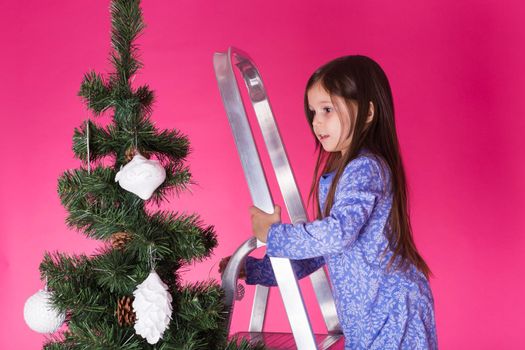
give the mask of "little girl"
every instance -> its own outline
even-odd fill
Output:
[[[284,257],[290,259],[299,279],[326,264],[332,284],[337,312],[345,338],[345,349],[437,349],[433,299],[428,280],[430,270],[414,245],[408,213],[406,181],[395,128],[392,94],[386,75],[376,62],[366,56],[346,56],[331,61],[315,71],[307,83],[304,100],[305,112],[319,151],[310,196],[316,207],[316,220],[296,225],[281,223],[280,209],[277,205],[273,214],[268,214],[255,207],[250,208],[253,234],[267,245],[264,259],[247,258],[242,276],[248,284],[277,285],[268,257]],[[223,270],[228,258],[220,262]]]

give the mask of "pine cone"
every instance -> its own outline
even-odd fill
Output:
[[[145,158],[149,159],[151,155],[150,152],[148,152],[144,150],[137,150],[137,148],[133,146],[132,146],[128,148],[125,153],[125,158],[127,162],[130,162],[137,153],[139,153],[145,157]]]
[[[117,307],[115,314],[116,315],[119,326],[129,326],[133,325],[136,319],[136,315],[133,309],[132,304],[134,298],[130,296],[123,296],[118,300]]]
[[[110,239],[111,243],[111,244],[114,249],[122,250],[128,242],[132,240],[132,236],[128,233],[124,232],[117,232],[113,234],[112,235]]]

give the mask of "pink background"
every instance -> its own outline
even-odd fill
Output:
[[[431,281],[435,299],[440,349],[523,349],[525,328],[524,235],[524,118],[524,77],[525,7],[521,1],[361,1],[189,1],[144,1],[143,8],[147,28],[140,40],[142,61],[146,64],[136,81],[149,84],[157,93],[154,117],[159,128],[178,128],[190,138],[193,151],[188,161],[198,185],[166,206],[175,210],[200,213],[203,221],[216,227],[220,244],[212,258],[199,265],[187,267],[186,280],[218,279],[217,264],[220,258],[229,254],[250,235],[248,191],[215,80],[212,62],[212,54],[233,45],[249,52],[261,70],[301,190],[306,199],[314,163],[314,147],[302,110],[303,86],[313,70],[330,59],[347,54],[365,54],[377,60],[389,75],[395,99],[398,130],[410,186],[412,219],[417,244],[436,276]],[[64,211],[56,193],[57,179],[64,170],[80,166],[71,151],[73,129],[86,120],[85,108],[76,95],[83,74],[89,70],[109,71],[109,1],[18,1],[0,2],[2,49],[0,71],[1,118],[0,149],[2,162],[0,188],[0,257],[2,326],[0,330],[0,349],[40,349],[44,337],[29,330],[22,318],[24,301],[41,287],[38,267],[44,251],[90,252],[100,244],[66,228]],[[289,330],[278,291],[272,291],[267,330]],[[247,330],[252,289],[247,294],[234,313],[233,330]],[[325,330],[308,281],[301,281],[316,332]]]

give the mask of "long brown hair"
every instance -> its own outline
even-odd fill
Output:
[[[305,113],[315,140],[318,153],[309,199],[314,205],[314,215],[319,219],[328,216],[333,205],[336,187],[346,165],[357,156],[360,150],[365,148],[389,167],[391,178],[393,203],[387,224],[391,226],[386,232],[392,254],[387,267],[404,268],[410,262],[428,277],[431,275],[430,269],[418,252],[413,239],[408,209],[407,184],[396,132],[394,117],[394,108],[391,89],[385,73],[375,61],[365,56],[356,55],[341,57],[327,63],[314,72],[307,83],[304,98]],[[318,82],[330,96],[338,96],[343,98],[351,119],[351,127],[348,135],[342,135],[346,138],[352,137],[350,146],[343,156],[340,152],[326,152],[321,146],[313,129],[314,113],[309,109],[308,92]],[[325,209],[321,210],[318,198],[318,190],[320,174],[336,171],[325,202]],[[367,118],[370,101],[374,107],[374,118],[367,124]],[[357,104],[357,115],[352,115],[351,103]]]

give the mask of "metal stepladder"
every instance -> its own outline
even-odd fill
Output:
[[[272,213],[274,209],[273,202],[248,120],[233,68],[237,68],[246,85],[249,97],[253,106],[289,216],[293,224],[305,222],[307,218],[303,203],[278,130],[259,71],[249,56],[240,50],[230,47],[226,53],[215,53],[213,60],[216,77],[223,102],[234,137],[254,206],[268,213]],[[309,275],[329,334],[314,334],[306,310],[296,276],[288,259],[270,257],[271,263],[293,333],[269,333],[263,331],[269,288],[261,285],[256,286],[249,328],[248,332],[237,333],[238,336],[254,341],[262,341],[269,349],[295,349],[304,350],[343,349],[344,343],[329,282],[324,269],[321,268]],[[228,329],[230,324],[235,300],[237,296],[237,281],[242,262],[247,255],[265,244],[252,237],[243,243],[232,256],[222,276],[222,286],[225,291],[225,303],[229,310]]]

